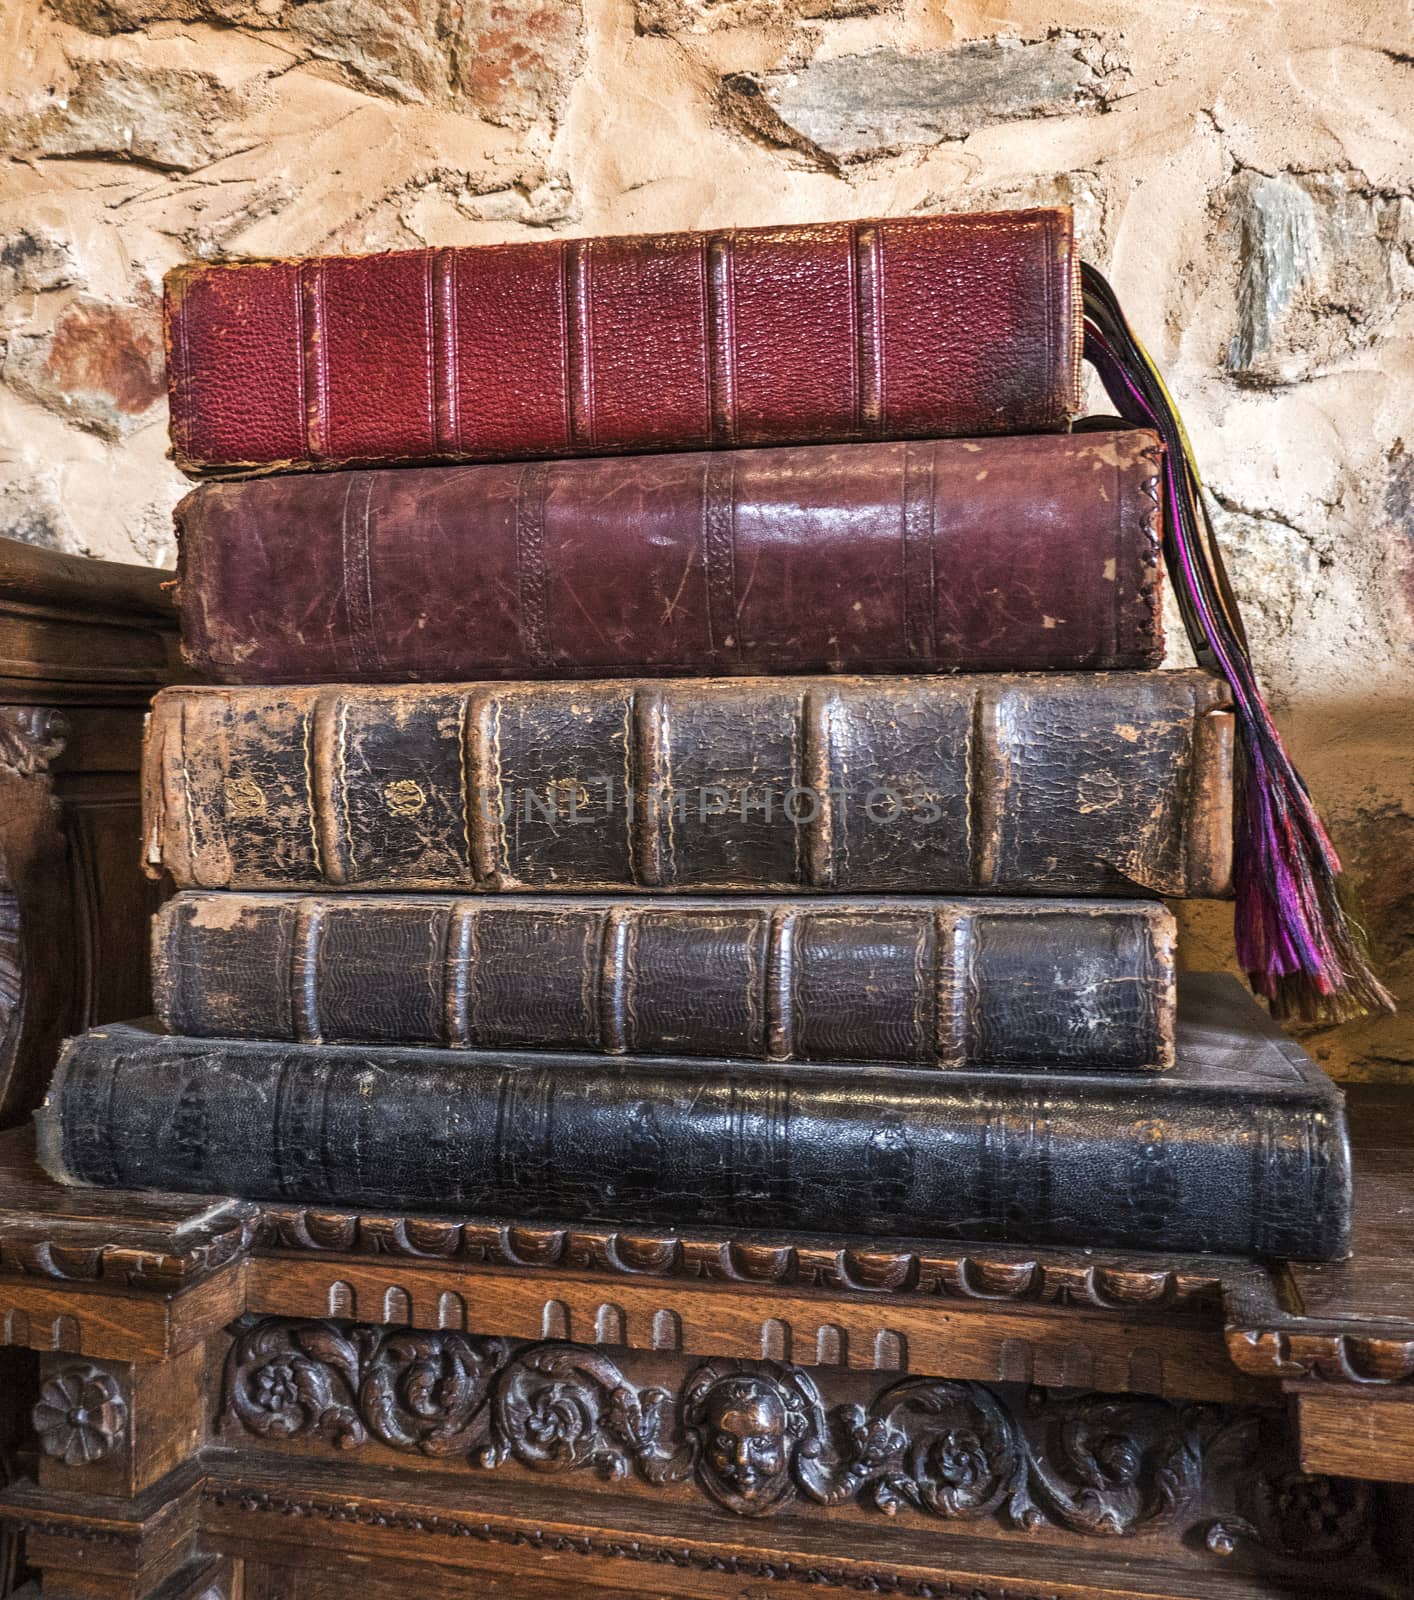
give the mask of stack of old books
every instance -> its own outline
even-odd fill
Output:
[[[1230,875],[1232,722],[1227,684],[1201,671],[1161,671],[1160,441],[1117,423],[1067,431],[1080,402],[1081,304],[1069,213],[1048,211],[183,268],[167,284],[172,413],[178,461],[207,482],[180,505],[182,623],[189,662],[215,683],[159,695],[146,752],[147,865],[178,888],[155,924],[158,1024],[105,1027],[69,1045],[41,1120],[42,1160],[67,1181],[466,1214],[1332,1256],[1346,1248],[1350,1189],[1339,1094],[1234,984],[1203,978],[1178,997],[1169,897],[1223,895]]]

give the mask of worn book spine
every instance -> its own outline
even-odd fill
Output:
[[[186,891],[165,904],[155,922],[153,956],[156,1015],[169,1033],[313,1043],[384,1043],[729,1057],[747,1060],[892,1062],[950,1068],[986,1065],[1044,1070],[1162,1070],[1173,1064],[1174,924],[1163,905],[1146,902],[693,899],[620,902],[599,898],[317,896]]]
[[[1052,1244],[1330,1258],[1348,1247],[1349,1177],[1338,1098],[1330,1088],[1291,1086],[1278,1100],[1256,1083],[1182,1085],[1171,1075],[1044,1075],[521,1053],[197,1040],[111,1025],[68,1044],[39,1120],[41,1162],[61,1182],[456,1214],[670,1226],[696,1224]]]
[[[176,688],[159,694],[150,720],[143,767],[147,870],[182,887],[264,889],[656,891],[1208,896],[1226,893],[1230,871],[1232,723],[1226,684],[1201,671],[1147,673],[724,679],[364,687]]]
[[[423,681],[642,674],[1146,668],[1162,660],[1160,522],[1156,489],[1163,455],[1153,434],[1118,431],[959,441],[899,442],[440,468],[288,475],[200,486],[177,507],[184,652],[189,663],[218,682]]]
[[[182,265],[166,277],[165,312],[172,441],[178,464],[192,473],[424,461],[471,461],[767,444],[1059,430],[1079,408],[1082,317],[1078,258],[1068,209],[1042,209],[989,215],[935,216],[662,235],[562,240],[319,259]]]

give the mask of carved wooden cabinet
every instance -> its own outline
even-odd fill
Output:
[[[0,1128],[26,1118],[42,1096],[62,1038],[95,1023],[140,1014],[147,1009],[147,919],[156,901],[139,865],[138,762],[143,716],[154,691],[173,676],[176,616],[163,572],[70,556],[0,539]]]
[[[70,556],[0,539],[0,1129],[26,1119],[43,1094],[62,1038],[95,1023],[140,1013],[148,1008],[147,922],[156,896],[140,871],[138,766],[143,717],[153,692],[173,676],[177,617],[162,572]],[[0,1482],[12,1476],[23,1423],[19,1399],[28,1391],[33,1359],[24,1350],[0,1349]],[[15,1540],[0,1535],[0,1595],[8,1592],[18,1556]]]
[[[1414,1097],[1365,1089],[1353,1096],[1359,1219],[1354,1263],[1313,1267],[708,1233],[670,1234],[465,1218],[414,1218],[56,1188],[34,1166],[28,1128],[0,1134],[0,1529],[26,1533],[26,1559],[50,1600],[345,1600],[401,1600],[410,1587],[446,1596],[802,1600],[832,1593],[982,1600],[1197,1600],[1255,1596],[1392,1597],[1414,1595],[1414,1175]],[[137,757],[143,707],[171,664],[172,618],[160,575],[0,544],[0,1124],[20,1120],[39,1098],[63,1033],[145,1009],[148,891],[138,874]],[[16,1539],[0,1539],[0,1597],[18,1577]]]
[[[540,1600],[569,1595],[790,1599],[832,1592],[1000,1600],[1309,1596],[1394,1597],[1413,1594],[1414,1283],[1406,1267],[1414,1231],[1414,1096],[1391,1089],[1354,1092],[1360,1248],[1352,1264],[1299,1268],[1207,1258],[1124,1257],[758,1235],[670,1234],[473,1219],[403,1217],[55,1188],[33,1168],[26,1131],[0,1137],[0,1320],[29,1416],[21,1474],[0,1497],[0,1520],[23,1529],[46,1595],[283,1600],[432,1593]]]

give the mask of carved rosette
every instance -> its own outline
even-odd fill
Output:
[[[673,1434],[672,1397],[660,1388],[639,1389],[628,1382],[615,1363],[593,1351],[569,1345],[530,1346],[509,1362],[497,1381],[493,1411],[492,1441],[480,1456],[483,1466],[495,1467],[512,1458],[534,1471],[551,1472],[588,1466],[608,1478],[623,1478],[633,1463],[650,1483],[684,1475],[678,1453],[663,1442]]]
[[[116,1379],[110,1374],[88,1364],[75,1364],[52,1374],[42,1383],[37,1401],[30,1416],[43,1454],[72,1467],[94,1464],[107,1458],[119,1444],[127,1427],[128,1409]]]
[[[782,1362],[713,1360],[689,1368],[675,1388],[636,1383],[625,1369],[634,1360],[559,1341],[525,1345],[458,1333],[272,1319],[247,1326],[230,1352],[224,1405],[228,1421],[273,1442],[306,1436],[352,1449],[371,1442],[496,1470],[510,1463],[545,1475],[587,1470],[652,1485],[687,1484],[736,1517],[769,1517],[795,1504],[870,1506],[891,1516],[908,1509],[945,1522],[988,1519],[1016,1529],[1061,1528],[1090,1537],[1122,1537],[1171,1524],[1179,1537],[1224,1555],[1244,1541],[1286,1561],[1344,1557],[1368,1544],[1375,1509],[1369,1486],[1303,1475],[1292,1467],[1290,1435],[1260,1413],[1176,1405],[1157,1398],[998,1389],[974,1382],[908,1378],[884,1387],[867,1403],[828,1403],[820,1390],[828,1378]],[[1214,1484],[1232,1511],[1215,1521]]]
[[[1304,1564],[1338,1562],[1356,1554],[1368,1544],[1376,1514],[1376,1488],[1369,1482],[1308,1473],[1301,1469],[1291,1436],[1267,1416],[1240,1416],[1219,1429],[1208,1454],[1216,1462],[1238,1463],[1239,1498],[1232,1514],[1213,1523],[1206,1533],[1207,1548],[1226,1557],[1246,1543]],[[1255,1470],[1240,1470],[1249,1461]]]
[[[814,1484],[811,1468],[806,1470],[815,1498],[828,1502],[838,1500],[843,1487],[851,1499],[863,1489],[876,1507],[891,1516],[908,1504],[939,1517],[965,1520],[993,1515],[1005,1504],[1015,1520],[1024,1506],[1025,1450],[1009,1412],[984,1386],[972,1383],[911,1379],[887,1388],[869,1408],[839,1408],[835,1427],[846,1432],[846,1445],[838,1458],[846,1465],[832,1486]]]
[[[365,1443],[369,1433],[356,1407],[368,1330],[343,1328],[330,1322],[293,1323],[269,1318],[248,1330],[229,1354],[226,1371],[226,1408],[246,1429],[260,1437],[275,1440],[317,1436],[346,1450]]]
[[[1369,1528],[1373,1505],[1373,1488],[1365,1481],[1329,1477],[1296,1469],[1259,1477],[1253,1487],[1258,1542],[1304,1558],[1335,1559],[1349,1554],[1361,1544]]]

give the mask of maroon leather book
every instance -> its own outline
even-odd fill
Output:
[[[1047,209],[632,237],[563,240],[339,258],[182,265],[165,282],[172,439],[177,463],[192,473],[428,461],[479,461],[765,444],[1056,430],[1079,409],[1082,306],[1070,211]]]
[[[200,486],[178,506],[183,634],[189,664],[225,682],[398,681],[631,675],[1145,668],[1162,659],[1160,530],[1156,491],[1162,448],[1150,432],[1118,430],[1082,434],[825,446],[516,464],[290,475]]]

